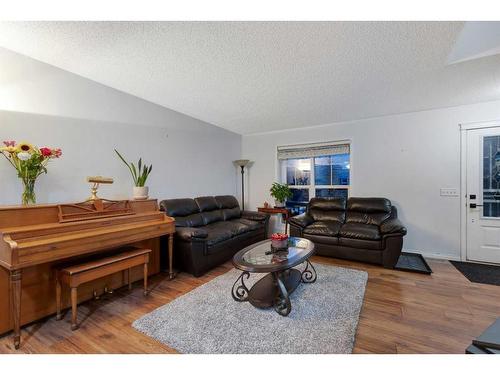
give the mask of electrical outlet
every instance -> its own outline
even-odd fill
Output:
[[[457,197],[459,196],[458,189],[456,188],[441,188],[440,190],[440,194],[441,196],[452,197]]]

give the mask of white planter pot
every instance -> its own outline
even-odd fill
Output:
[[[143,200],[148,199],[149,190],[150,189],[146,186],[142,187],[133,187],[133,198],[136,200]]]
[[[282,202],[275,200],[275,207],[281,207],[279,208],[285,207],[285,203],[283,202]]]

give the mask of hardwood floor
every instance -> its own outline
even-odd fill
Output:
[[[447,261],[427,260],[435,272],[431,276],[384,269],[380,267],[328,258],[314,257],[313,262],[329,264],[364,270],[370,273],[357,333],[354,353],[463,353],[473,338],[477,336],[500,315],[500,286],[471,283]],[[175,351],[132,329],[131,323],[141,316],[229,270],[232,266],[228,263],[215,269],[201,278],[196,278],[184,273],[179,274],[175,280],[169,281],[167,275],[157,275],[151,279],[151,294],[143,298],[141,284],[136,282],[132,291],[122,288],[103,300],[90,301],[79,306],[78,318],[82,327],[76,331],[70,330],[70,314],[66,313],[63,321],[56,321],[54,316],[23,328],[21,349],[15,352],[10,335],[0,337],[0,353],[175,353]]]

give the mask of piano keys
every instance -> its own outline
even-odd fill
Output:
[[[14,344],[17,349],[20,344],[20,326],[55,313],[55,290],[54,267],[66,261],[106,252],[127,245],[143,246],[153,250],[150,267],[150,274],[158,273],[160,269],[160,236],[168,235],[168,248],[169,274],[173,278],[172,262],[173,236],[175,229],[174,219],[159,211],[157,200],[131,201],[114,201],[98,200],[81,203],[61,205],[9,206],[0,208],[0,334],[14,330]],[[116,289],[127,282],[118,274],[91,283],[82,289],[80,301],[92,298],[92,290],[102,288],[105,284]],[[142,278],[140,270],[132,274],[134,282]],[[70,301],[63,301],[64,306],[68,306]]]

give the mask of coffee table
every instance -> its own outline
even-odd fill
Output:
[[[271,248],[271,240],[265,240],[244,248],[233,257],[233,263],[236,268],[243,271],[232,286],[232,296],[235,301],[242,302],[248,301],[254,306],[260,308],[274,307],[275,311],[282,316],[287,316],[291,310],[290,294],[295,290],[300,283],[314,283],[317,278],[316,272],[309,259],[314,253],[314,243],[304,238],[290,237],[288,250],[282,251],[276,251]],[[250,273],[268,273],[249,289],[245,284],[245,279],[250,278]],[[295,267],[303,263],[306,267],[301,271]]]

